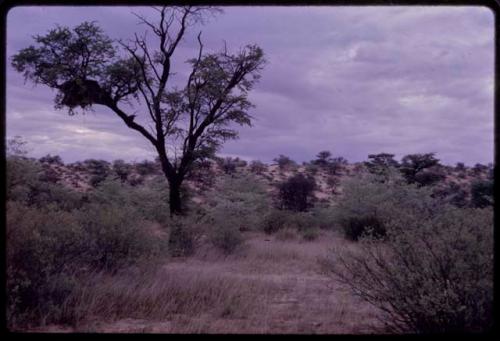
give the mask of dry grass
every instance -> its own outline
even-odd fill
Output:
[[[310,334],[369,333],[375,331],[377,311],[354,297],[350,292],[322,273],[319,259],[323,258],[335,244],[346,242],[343,238],[323,231],[319,239],[313,242],[294,240],[283,241],[258,233],[248,233],[245,247],[237,253],[226,257],[203,249],[190,258],[172,260],[159,269],[146,271],[130,269],[118,275],[95,274],[64,306],[65,314],[75,321],[75,327],[70,329],[53,326],[44,327],[43,331],[109,332],[126,333],[303,333]]]

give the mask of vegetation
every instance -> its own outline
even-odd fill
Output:
[[[252,292],[245,289],[256,271],[281,271],[285,263],[297,272],[317,275],[316,265],[376,309],[384,331],[411,333],[444,332],[482,332],[492,327],[493,265],[492,180],[485,170],[465,183],[444,179],[424,184],[418,180],[421,170],[415,172],[415,181],[408,183],[408,171],[400,171],[389,154],[378,154],[356,173],[329,174],[328,167],[335,160],[329,156],[309,165],[322,168],[315,173],[278,174],[285,179],[276,185],[261,173],[268,173],[265,163],[256,164],[258,171],[237,158],[220,159],[220,165],[230,162],[235,168],[228,174],[208,160],[195,164],[203,171],[191,173],[185,191],[185,215],[170,217],[169,184],[152,161],[142,162],[140,167],[118,160],[112,163],[93,159],[67,166],[56,155],[33,160],[25,156],[23,140],[13,139],[8,149],[6,182],[7,208],[7,318],[10,329],[21,330],[52,324],[76,326],[89,323],[89,317],[112,321],[120,318],[169,319],[177,314],[187,314],[194,319],[199,314],[211,314],[219,318],[246,317],[262,309],[266,295],[278,295],[263,278]],[[222,280],[209,270],[193,274],[177,272],[166,273],[161,269],[198,262],[210,269],[216,266],[244,269]],[[315,184],[322,177],[336,189],[336,194]],[[88,183],[89,187],[74,186],[71,176]],[[206,174],[212,174],[211,185],[199,186]],[[314,201],[314,191],[327,196],[329,200]],[[313,253],[323,243],[328,253]],[[337,295],[323,291],[321,301]],[[454,168],[442,168],[448,172],[465,172]],[[99,182],[93,186],[92,176],[100,176]],[[336,318],[327,314],[321,317],[328,321]],[[261,238],[263,245],[255,244]]]
[[[67,108],[70,115],[75,114],[78,107],[82,112],[90,109],[95,105],[105,106],[117,115],[127,127],[141,134],[157,151],[162,170],[169,183],[171,214],[180,214],[182,210],[180,189],[195,160],[211,157],[224,141],[237,137],[237,131],[229,128],[233,125],[250,125],[251,119],[249,112],[252,106],[248,99],[248,93],[259,78],[264,62],[262,49],[255,45],[249,45],[232,55],[226,49],[217,53],[204,54],[201,33],[197,35],[198,55],[188,61],[192,69],[188,76],[184,87],[172,89],[168,86],[173,56],[190,27],[202,22],[205,17],[220,11],[209,7],[164,7],[158,9],[159,17],[157,22],[148,21],[145,17],[138,15],[139,21],[152,29],[153,40],[138,35],[128,44],[121,41],[116,45],[95,22],[83,22],[72,29],[58,26],[44,35],[35,35],[36,44],[23,49],[12,57],[11,63],[15,70],[23,74],[25,79],[37,84],[42,84],[57,91],[54,101],[57,108]],[[125,113],[131,102],[143,104],[147,110],[143,116],[151,121],[150,129],[135,120],[136,115]],[[97,185],[102,179],[101,174],[93,176],[92,185]]]

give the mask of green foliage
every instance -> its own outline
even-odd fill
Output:
[[[192,226],[181,220],[175,220],[171,226],[168,243],[169,253],[172,257],[182,257],[189,256],[193,254],[195,250],[196,237],[193,230],[192,231]]]
[[[133,186],[118,180],[107,179],[101,183],[99,187],[90,194],[90,201],[100,204],[107,205],[117,204],[128,210],[132,211],[143,219],[157,222],[165,226],[169,224],[170,218],[168,202],[168,184],[164,177],[158,176],[146,182],[141,186]]]
[[[122,206],[90,203],[78,210],[62,211],[53,205],[41,208],[10,201],[7,206],[7,282],[9,323],[15,324],[30,321],[36,322],[49,315],[56,320],[58,311],[78,281],[79,276],[89,272],[102,270],[110,272],[115,272],[120,269],[140,262],[153,259],[164,253],[166,246],[166,240],[152,234],[144,228],[145,223],[136,215]]]
[[[210,239],[213,245],[220,250],[226,255],[228,255],[236,251],[237,249],[244,241],[240,231],[234,226],[228,223],[217,225],[211,232]]]
[[[306,241],[312,241],[316,240],[319,236],[317,229],[310,228],[312,229],[307,229],[303,231],[302,232],[302,238]]]
[[[409,184],[417,184],[420,186],[426,186],[434,184],[444,179],[445,175],[439,166],[439,160],[434,157],[434,153],[429,153],[425,154],[413,154],[407,155],[403,158],[399,169]]]
[[[235,177],[227,176],[220,178],[212,191],[208,195],[208,210],[207,219],[212,226],[227,225],[231,226],[240,231],[256,230],[261,224],[262,218],[269,209],[271,205],[271,201],[264,185],[261,180],[257,178],[252,174],[248,174]]]
[[[115,160],[112,165],[112,169],[113,171],[122,182],[126,182],[128,179],[128,177],[132,170],[132,166],[124,161],[122,160]]]
[[[413,185],[406,185],[402,179],[394,173],[394,177],[382,183],[377,176],[370,174],[346,180],[343,184],[343,195],[337,205],[333,208],[337,223],[343,228],[347,238],[356,240],[370,230],[377,235],[382,236],[387,223],[407,216],[417,220],[434,213],[436,209],[436,202],[431,196],[431,191],[427,188],[419,188]]]
[[[156,173],[159,169],[157,168],[157,164],[154,162],[146,160],[143,161],[136,164],[135,163],[135,168],[139,174],[143,176],[152,174]]]
[[[267,214],[264,218],[262,222],[262,228],[265,233],[270,234],[274,233],[286,227],[287,222],[288,223],[287,215],[286,211],[274,209]]]
[[[11,156],[7,158],[7,167],[6,172],[7,176],[6,183],[6,191],[8,200],[21,202],[26,205],[40,207],[56,206],[60,209],[68,211],[81,207],[82,203],[82,195],[77,192],[48,181],[44,170],[37,161],[24,158]]]
[[[493,205],[493,191],[494,189],[493,184],[493,180],[476,180],[472,182],[471,189],[471,205],[474,207],[482,208]]]
[[[250,171],[257,174],[262,174],[266,169],[266,165],[262,162],[258,160],[252,160],[250,164]]]
[[[280,170],[287,170],[296,166],[296,162],[284,155],[281,154],[276,158],[272,160],[278,165]]]
[[[398,168],[399,164],[394,158],[394,154],[384,153],[377,154],[372,154],[368,155],[369,161],[364,163],[370,173],[384,177],[385,177],[391,168]]]
[[[40,163],[44,163],[60,165],[64,165],[64,164],[60,156],[58,155],[56,155],[52,156],[51,154],[47,154],[46,156],[40,158],[39,161]]]
[[[299,212],[305,211],[312,206],[312,201],[314,198],[313,192],[316,187],[316,184],[314,178],[305,176],[299,173],[278,185],[279,193],[278,197],[280,206],[281,208]]]
[[[387,224],[387,239],[383,242],[367,238],[359,244],[361,250],[345,250],[336,254],[329,264],[336,277],[351,287],[355,293],[381,310],[387,325],[392,331],[420,333],[469,332],[487,331],[492,327],[493,319],[493,218],[491,209],[461,209],[443,205],[434,216],[407,219]]]

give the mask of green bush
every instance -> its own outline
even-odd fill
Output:
[[[278,196],[280,208],[287,209],[298,212],[302,212],[311,207],[314,199],[313,191],[315,190],[316,186],[314,178],[309,176],[307,177],[300,173],[278,184],[278,189],[279,191]]]
[[[193,232],[192,227],[184,222],[180,221],[175,221],[171,226],[168,243],[169,253],[172,257],[182,257],[189,256],[193,254],[195,250],[195,240],[196,238]]]
[[[247,174],[236,177],[226,176],[220,178],[214,187],[212,191],[207,194],[208,200],[208,213],[209,225],[216,226],[222,224],[230,224],[240,231],[257,230],[261,224],[263,217],[269,209],[271,205],[271,200],[262,181],[252,174]]]
[[[141,186],[133,186],[118,180],[111,179],[107,179],[101,183],[99,187],[90,194],[90,201],[106,205],[115,204],[125,206],[132,210],[143,219],[157,222],[165,226],[169,224],[170,219],[169,208],[168,204],[169,200],[168,184],[163,177],[158,177],[146,182]]]
[[[54,204],[38,207],[34,205],[28,207],[25,203],[9,201],[7,205],[7,267],[8,317],[9,323],[13,326],[30,322],[37,324],[43,319],[58,322],[59,310],[65,299],[71,292],[73,286],[79,283],[79,276],[89,272],[102,270],[112,272],[145,261],[153,260],[166,253],[166,239],[154,235],[143,226],[143,220],[129,207],[115,204],[89,203],[80,208],[69,211],[62,210]]]
[[[265,233],[270,234],[274,233],[286,227],[288,221],[287,217],[289,217],[285,211],[275,209],[268,213],[264,218],[262,222],[262,229]]]
[[[226,255],[233,253],[244,241],[240,231],[230,224],[225,224],[216,226],[212,231],[210,238],[213,245],[220,250]]]
[[[385,225],[395,220],[408,219],[414,219],[419,220],[433,214],[438,210],[437,201],[431,197],[432,192],[429,188],[423,187],[419,188],[415,185],[406,185],[399,175],[392,178],[387,178],[382,183],[377,175],[366,174],[360,177],[345,180],[343,186],[343,195],[333,210],[337,224],[342,227],[347,238],[357,241],[362,235],[372,233],[376,236],[384,236]]]
[[[493,217],[491,209],[468,209],[444,206],[433,217],[423,217],[387,224],[387,237],[385,241],[366,238],[361,241],[357,250],[350,249],[340,250],[326,263],[337,279],[351,287],[354,293],[381,310],[388,328],[393,331],[419,333],[470,332],[483,332],[491,329],[493,321]]]

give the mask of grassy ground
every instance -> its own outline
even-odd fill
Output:
[[[235,254],[225,257],[213,250],[208,244],[199,248],[194,257],[170,260],[158,270],[146,271],[131,270],[112,276],[97,275],[68,302],[65,308],[80,318],[75,328],[64,328],[57,326],[45,326],[42,331],[79,332],[149,333],[303,333],[307,334],[372,333],[380,326],[377,320],[377,311],[355,297],[346,289],[322,273],[319,260],[336,246],[350,242],[333,232],[323,232],[317,240],[308,242],[297,238],[282,240],[259,233],[246,233],[246,244]]]

